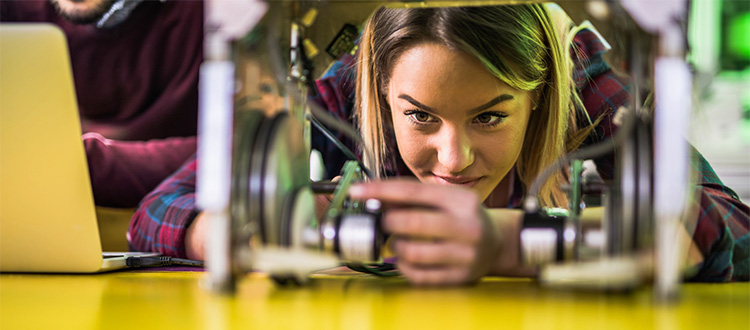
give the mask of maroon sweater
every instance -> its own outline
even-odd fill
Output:
[[[48,0],[38,1],[0,1],[0,20],[7,22],[49,22],[62,28],[68,40],[71,60],[83,132],[97,132],[110,139],[123,140],[144,140],[177,136],[191,136],[196,134],[198,99],[198,70],[202,60],[203,1],[145,1],[137,6],[126,21],[112,29],[98,29],[93,25],[76,25],[60,17]]]
[[[111,140],[105,140],[99,135],[84,136],[96,205],[134,207],[142,197],[164,178],[176,170],[186,158],[194,152],[197,126],[199,68],[202,61],[203,33],[203,1],[144,1],[135,8],[128,19],[112,29],[97,29],[94,24],[76,25],[59,16],[48,0],[0,1],[0,22],[47,22],[59,26],[67,37],[83,133],[95,132]],[[150,142],[122,142],[117,140],[146,141]],[[160,140],[171,137],[192,137]]]

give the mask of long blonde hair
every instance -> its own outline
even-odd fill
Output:
[[[356,98],[357,110],[357,122],[364,141],[364,162],[380,177],[388,165],[395,166],[388,157],[396,154],[386,140],[391,134],[390,108],[385,97],[393,65],[403,52],[421,42],[438,42],[452,49],[463,51],[478,58],[490,72],[503,82],[514,88],[525,91],[536,91],[540,96],[531,115],[521,153],[516,164],[516,171],[527,190],[534,178],[566,152],[578,146],[583,139],[576,127],[575,108],[582,108],[572,81],[572,65],[567,46],[571,38],[561,41],[546,7],[542,4],[526,4],[479,7],[406,8],[381,8],[374,12],[367,23],[360,42]],[[567,199],[560,188],[564,175],[552,176],[542,187],[538,198],[543,206],[566,206]]]

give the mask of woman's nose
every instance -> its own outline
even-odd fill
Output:
[[[444,127],[440,133],[440,137],[437,141],[437,153],[438,161],[443,168],[445,170],[451,174],[459,174],[472,164],[474,160],[473,150],[470,137],[464,132],[459,129]]]

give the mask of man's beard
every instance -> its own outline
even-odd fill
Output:
[[[112,7],[116,0],[103,0],[97,3],[94,7],[87,10],[70,10],[66,11],[62,9],[58,1],[60,0],[50,0],[60,16],[73,23],[78,24],[91,24],[96,22],[101,19],[104,14]]]

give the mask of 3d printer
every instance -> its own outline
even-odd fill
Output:
[[[201,74],[201,103],[198,186],[198,203],[212,218],[207,250],[208,281],[217,290],[232,291],[238,275],[249,270],[268,271],[277,282],[303,282],[311,271],[347,263],[353,268],[378,273],[386,269],[377,265],[384,236],[379,225],[380,204],[377,200],[359,201],[348,199],[346,192],[351,183],[368,179],[367,169],[342,145],[340,149],[351,156],[337,182],[310,182],[310,131],[316,128],[335,141],[328,125],[357,141],[358,134],[305,101],[314,78],[316,43],[313,39],[315,16],[362,7],[365,14],[377,5],[398,6],[451,6],[502,5],[505,1],[344,2],[294,1],[214,1],[208,2],[206,58]],[[570,168],[569,209],[541,211],[533,194],[538,185],[531,187],[525,206],[527,215],[521,235],[523,261],[542,266],[542,283],[596,288],[633,287],[645,280],[636,260],[640,252],[653,249],[660,261],[654,273],[657,292],[661,297],[674,294],[679,278],[679,252],[676,231],[680,225],[686,198],[665,192],[688,183],[687,147],[682,138],[689,112],[690,75],[681,56],[684,51],[681,26],[673,19],[681,15],[681,0],[654,4],[635,0],[618,2],[589,1],[587,11],[613,21],[612,31],[628,42],[627,60],[635,87],[633,107],[613,140],[567,155],[536,180],[565,168]],[[582,161],[617,149],[620,164],[616,180],[606,185],[586,180]],[[605,210],[601,226],[588,227],[581,218],[585,196],[600,196]],[[651,119],[641,108],[647,90],[653,90],[660,106]],[[322,215],[315,216],[315,193],[332,194],[331,203]],[[331,43],[334,48],[357,36],[349,29]],[[664,77],[681,77],[680,83],[664,89]],[[669,144],[671,154],[655,153],[653,149]],[[649,6],[655,7],[645,16],[642,11]],[[665,125],[664,117],[669,117],[672,125]]]

